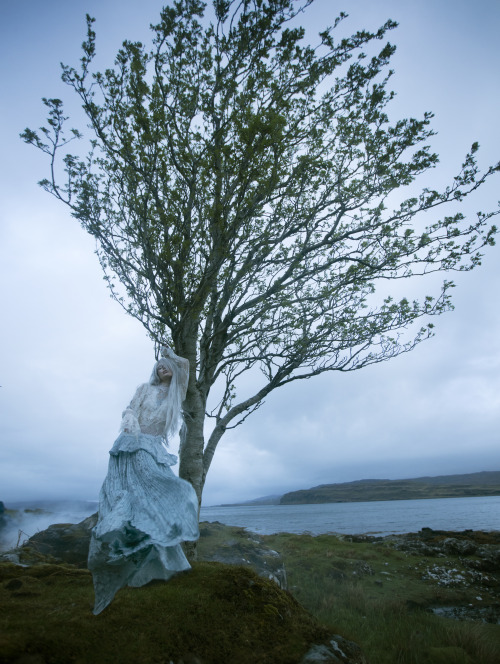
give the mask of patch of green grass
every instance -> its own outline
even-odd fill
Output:
[[[264,537],[266,544],[282,554],[287,570],[290,590],[304,606],[322,623],[361,646],[371,664],[498,664],[500,660],[500,626],[473,622],[461,622],[436,616],[425,610],[429,606],[477,603],[477,589],[457,586],[444,587],[423,578],[426,569],[436,565],[462,570],[462,562],[456,557],[430,559],[396,550],[388,541],[354,543],[332,535],[311,536],[283,534]],[[487,589],[481,588],[482,599],[494,599]]]

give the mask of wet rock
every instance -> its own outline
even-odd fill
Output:
[[[391,536],[388,540],[390,541],[395,549],[414,555],[417,555],[429,557],[433,557],[438,556],[439,550],[416,538],[408,538],[405,536]]]
[[[428,611],[438,616],[450,618],[461,621],[476,621],[492,624],[500,624],[500,604],[487,606],[483,607],[470,604],[461,606],[440,606],[428,607]]]
[[[466,582],[466,577],[461,570],[454,568],[441,567],[436,565],[428,568],[424,573],[422,577],[423,580],[430,580],[436,582],[438,585],[447,587],[456,586],[464,586]]]
[[[342,535],[342,540],[355,543],[372,543],[382,541],[384,538],[381,536],[376,536],[365,534],[354,534],[350,535]]]
[[[458,531],[442,531],[423,528],[420,532],[389,536],[385,539],[397,549],[415,555],[430,557],[458,556],[467,558],[473,556],[485,561],[485,568],[500,568],[500,532],[474,531],[470,530]]]
[[[426,568],[422,576],[422,580],[427,580],[435,582],[438,585],[443,587],[478,588],[491,585],[496,583],[495,579],[492,579],[488,576],[477,570],[468,568],[460,568],[448,565],[439,566],[435,564]]]
[[[472,555],[477,551],[477,545],[473,541],[461,539],[461,540],[454,538],[447,538],[443,540],[442,547],[447,554],[454,555],[463,555],[467,556]]]
[[[333,635],[327,644],[314,645],[309,649],[300,662],[300,664],[368,664],[360,648],[356,643],[349,641],[338,635]]]
[[[477,559],[472,561],[467,561],[469,565],[479,570],[489,572],[500,571],[500,547],[486,547],[484,546],[477,549],[476,552]]]
[[[91,529],[95,526],[97,519],[97,513],[76,524],[54,524],[32,536],[24,545],[13,550],[23,564],[33,564],[43,560],[47,562],[71,564],[85,569],[87,562]]]
[[[274,581],[281,589],[287,589],[287,580],[285,567],[281,555],[264,544],[262,538],[256,534],[243,529],[226,526],[217,522],[200,524],[200,539],[198,545],[198,560],[218,562],[227,564],[249,566],[260,576]]]

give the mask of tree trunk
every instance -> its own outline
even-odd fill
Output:
[[[203,487],[203,456],[204,440],[203,433],[204,411],[195,411],[189,407],[189,400],[186,400],[185,417],[186,422],[181,433],[181,441],[179,471],[179,477],[190,482],[195,490],[198,498],[199,507],[201,506],[201,502]]]
[[[179,477],[191,483],[197,495],[198,501],[198,520],[199,518],[204,483],[203,462],[204,438],[203,429],[205,414],[205,403],[197,389],[189,389],[184,405],[184,416],[185,422],[180,433]],[[184,549],[187,557],[192,560],[196,559],[196,542],[185,542]]]

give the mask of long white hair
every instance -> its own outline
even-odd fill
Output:
[[[168,440],[178,432],[183,422],[182,413],[182,402],[185,396],[180,377],[180,369],[177,363],[168,358],[162,358],[155,363],[149,382],[152,385],[157,386],[162,384],[157,372],[159,366],[163,366],[172,372],[172,378],[169,387],[167,397],[167,410],[164,434]]]

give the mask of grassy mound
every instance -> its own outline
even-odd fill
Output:
[[[250,569],[215,563],[195,563],[192,570],[177,576],[167,583],[154,582],[142,588],[126,588],[120,591],[110,606],[99,616],[92,615],[93,591],[90,572],[65,565],[40,564],[25,568],[9,563],[0,563],[0,662],[11,663],[56,664],[143,663],[198,662],[205,664],[239,663],[290,664],[298,662],[311,644],[324,642],[331,633],[315,621],[290,594],[279,589],[277,585],[258,576]]]

